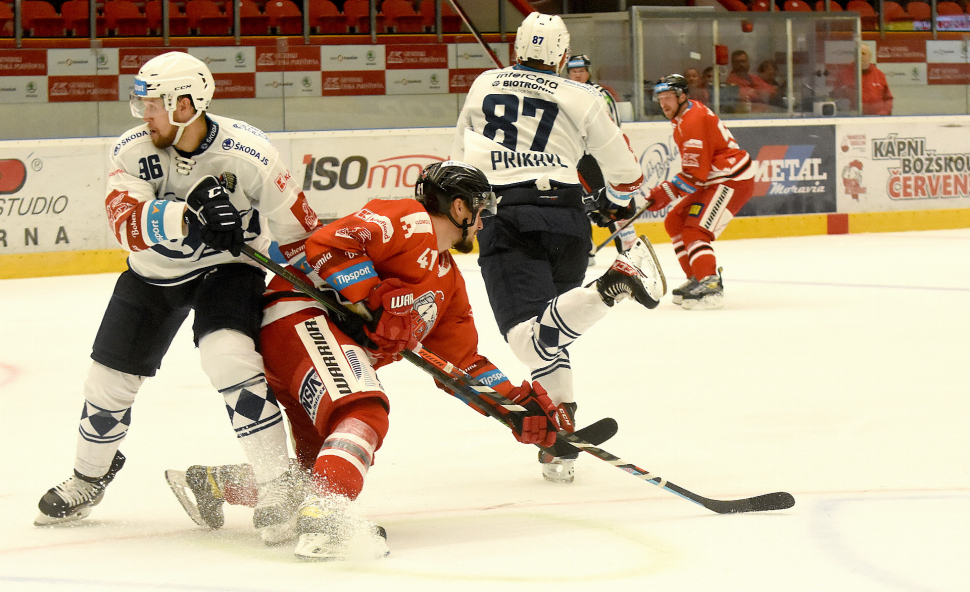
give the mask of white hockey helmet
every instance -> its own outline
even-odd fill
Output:
[[[144,116],[145,108],[143,98],[160,98],[172,124],[180,127],[178,139],[185,127],[208,109],[215,91],[215,83],[211,73],[204,62],[184,52],[173,51],[155,57],[144,64],[140,69],[134,80],[134,87],[130,99],[132,115],[140,118]],[[187,95],[191,98],[196,113],[187,123],[175,123],[173,116],[177,106],[178,98]]]
[[[525,61],[531,59],[539,60],[545,65],[555,67],[557,73],[561,70],[568,56],[570,40],[570,35],[562,19],[556,15],[549,15],[533,12],[526,17],[518,29],[515,42],[516,61]]]

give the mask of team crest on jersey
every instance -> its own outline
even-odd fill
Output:
[[[220,185],[222,185],[225,189],[231,193],[234,193],[237,183],[237,178],[233,173],[229,172],[225,172],[219,176]]]
[[[428,333],[435,324],[438,317],[438,300],[439,296],[443,301],[443,292],[433,292],[429,291],[415,298],[412,311],[413,335],[417,341],[421,341]]]
[[[393,226],[389,218],[382,216],[365,208],[358,211],[355,216],[367,222],[373,223],[381,228],[382,232],[382,239],[385,244],[389,242],[393,236]]]
[[[413,235],[419,233],[426,233],[431,234],[433,231],[430,216],[425,212],[417,212],[419,213],[410,214],[401,218],[400,221],[405,231],[405,239],[409,238]]]

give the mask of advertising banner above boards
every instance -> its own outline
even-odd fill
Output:
[[[185,51],[207,63],[216,81],[215,98],[277,98],[289,96],[308,97],[358,95],[464,93],[478,74],[496,66],[478,43],[455,44],[351,45],[274,47],[197,47],[173,50]],[[127,100],[133,87],[133,79],[144,62],[173,48],[96,48],[88,49],[0,49],[0,103],[107,101]],[[504,64],[509,64],[510,48],[506,42],[490,46]]]
[[[838,214],[970,208],[970,115],[914,118],[861,118],[725,122],[740,145],[752,155],[755,172],[755,195],[739,215],[753,218],[794,214]],[[107,153],[115,139],[14,141],[0,142],[0,255],[118,248],[107,227],[104,210],[106,178],[110,174]],[[326,220],[350,214],[373,198],[396,199],[412,197],[419,172],[430,163],[447,159],[453,140],[453,128],[268,133],[319,217]],[[623,129],[642,168],[648,190],[680,171],[680,156],[672,140],[669,122],[626,124]],[[643,221],[661,221],[665,212],[648,212]]]
[[[890,88],[898,86],[943,85],[970,85],[970,40],[937,40],[898,34],[884,39],[865,41],[873,51],[873,61],[885,75]],[[854,62],[856,57],[856,43],[850,40],[830,40],[825,42],[825,62],[831,74]]]

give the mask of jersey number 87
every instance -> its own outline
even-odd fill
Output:
[[[512,95],[490,94],[485,97],[482,108],[487,122],[482,134],[487,138],[494,141],[498,131],[503,131],[503,139],[500,144],[511,151],[516,150],[519,129],[515,127],[520,115],[520,101],[518,96]],[[538,112],[542,112],[530,149],[531,151],[544,152],[556,118],[559,112],[558,105],[552,102],[535,98],[528,97],[521,100],[521,117],[536,117]],[[502,114],[498,115],[496,111],[498,106],[502,107]]]

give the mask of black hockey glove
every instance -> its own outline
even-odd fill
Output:
[[[201,228],[202,241],[211,248],[230,252],[234,256],[239,256],[244,240],[241,217],[236,209],[231,203],[229,193],[214,176],[209,175],[199,180],[190,190],[186,201],[188,208],[197,220]]]
[[[588,207],[587,215],[593,223],[600,227],[608,227],[615,222],[632,218],[636,213],[633,200],[626,206],[618,206],[608,199],[605,187],[598,190],[596,194],[596,198]]]

